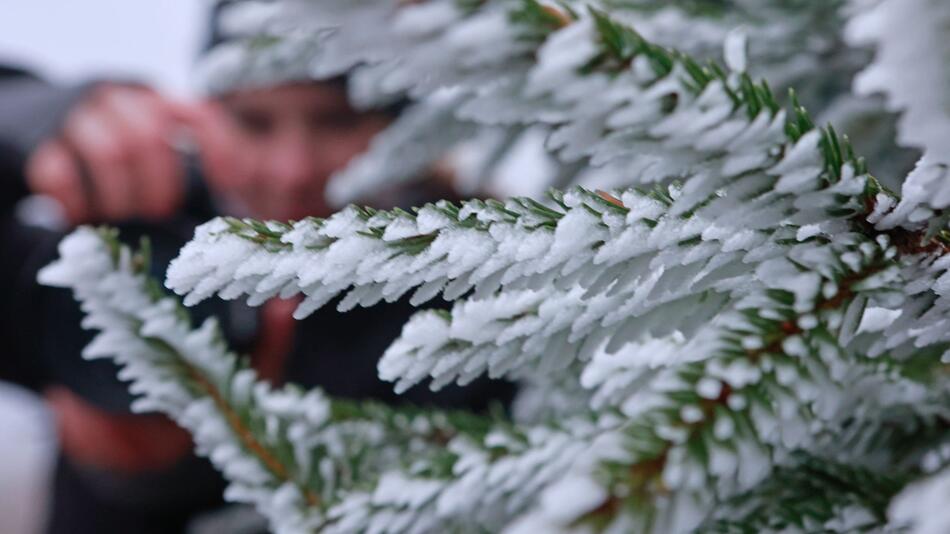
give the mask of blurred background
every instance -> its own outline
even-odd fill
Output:
[[[180,96],[191,94],[190,72],[205,35],[208,2],[196,0],[165,0],[149,2],[131,2],[127,0],[84,0],[80,2],[65,2],[61,0],[32,0],[28,2],[7,2],[0,17],[0,62],[22,66],[52,81],[69,84],[106,74],[111,76],[120,75],[145,82],[168,94]],[[42,531],[49,490],[49,479],[56,452],[56,441],[51,416],[37,396],[20,387],[0,382],[0,496],[0,534],[31,534]]]
[[[209,3],[201,0],[163,0],[159,2],[130,2],[123,0],[84,0],[80,2],[64,2],[60,0],[32,0],[28,2],[11,2],[4,6],[0,24],[0,59],[7,63],[20,63],[53,81],[68,82],[86,79],[97,75],[122,73],[174,94],[190,93],[189,73],[203,40]]]

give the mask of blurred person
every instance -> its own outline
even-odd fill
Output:
[[[69,293],[36,286],[35,272],[55,256],[55,246],[62,233],[25,224],[15,205],[30,193],[55,199],[69,227],[83,223],[119,224],[125,240],[148,234],[152,241],[156,277],[191,234],[195,225],[219,213],[282,220],[331,214],[323,193],[329,179],[391,121],[391,113],[358,113],[349,106],[343,80],[315,83],[292,75],[269,84],[232,87],[198,103],[172,102],[145,86],[127,82],[105,81],[67,88],[51,86],[24,71],[8,68],[0,71],[0,278],[7,287],[0,305],[0,337],[11,342],[11,351],[0,360],[0,375],[43,391],[56,417],[62,450],[56,469],[49,533],[121,532],[154,533],[181,532],[194,516],[220,505],[224,484],[207,462],[194,456],[189,435],[162,416],[130,414],[131,397],[111,362],[81,360],[80,352],[92,335],[80,329],[81,314]],[[376,362],[413,310],[405,301],[338,314],[332,302],[300,323],[290,317],[296,302],[275,300],[255,311],[236,303],[208,302],[194,310],[198,317],[217,314],[234,349],[248,353],[263,379],[321,387],[333,396],[484,410],[491,400],[507,400],[512,392],[507,384],[485,381],[432,394],[424,385],[396,398],[391,385],[377,379]],[[175,143],[184,135],[197,147],[201,180],[196,184]],[[426,196],[393,191],[385,205],[417,203]]]

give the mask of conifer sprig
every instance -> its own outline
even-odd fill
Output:
[[[83,228],[70,235],[60,246],[61,259],[45,268],[39,277],[44,284],[72,288],[87,315],[83,326],[101,331],[83,353],[86,358],[113,358],[122,366],[121,377],[131,381],[130,389],[139,395],[134,407],[139,411],[164,411],[194,435],[199,453],[206,455],[232,482],[226,493],[233,500],[252,503],[268,516],[276,532],[301,532],[326,527],[331,521],[329,514],[347,488],[361,488],[376,478],[381,470],[404,468],[421,476],[444,476],[456,459],[444,446],[457,438],[478,446],[494,427],[496,432],[508,432],[508,425],[481,416],[408,407],[398,409],[376,403],[329,399],[317,389],[305,392],[292,385],[277,389],[258,379],[246,360],[228,351],[215,321],[210,319],[196,329],[191,327],[187,311],[173,299],[164,295],[148,274],[148,248],[135,253],[119,242],[115,231]],[[412,450],[411,463],[403,456]]]
[[[341,309],[407,295],[417,304],[438,295],[458,301],[450,311],[421,311],[380,361],[380,374],[401,389],[429,379],[433,388],[488,373],[591,394],[574,396],[574,408],[523,424],[416,414],[410,426],[400,410],[340,404],[317,394],[262,386],[220,346],[206,342],[214,326],[189,333],[186,323],[140,276],[127,250],[84,229],[63,244],[63,260],[45,272],[46,282],[73,287],[101,333],[89,354],[117,355],[146,397],[144,404],[175,414],[234,482],[229,497],[257,503],[280,528],[334,532],[459,530],[687,532],[701,525],[726,531],[784,526],[842,532],[906,526],[917,504],[946,488],[950,334],[950,257],[938,193],[942,174],[924,165],[908,180],[903,199],[884,189],[834,127],[818,128],[792,93],[790,111],[782,107],[765,81],[754,81],[733,45],[725,68],[649,41],[609,10],[525,1],[391,3],[329,0],[310,6],[339,28],[313,62],[324,76],[368,62],[353,75],[363,104],[402,94],[421,100],[443,96],[444,113],[414,114],[418,133],[439,124],[500,125],[509,135],[534,126],[549,131],[548,148],[580,170],[577,178],[610,186],[553,191],[548,198],[434,203],[409,211],[350,207],[328,218],[284,223],[220,218],[203,225],[170,268],[167,283],[190,304],[213,295],[259,303],[276,296],[305,295],[298,318],[344,293]],[[770,517],[769,495],[784,501],[808,490],[807,476],[818,476],[828,485],[795,505],[796,517]],[[155,336],[167,342],[190,367],[155,366],[166,354],[141,343]],[[897,498],[890,526],[882,509],[901,486],[925,473],[939,473]],[[432,139],[413,135],[380,143],[379,153],[395,155],[404,140]],[[355,34],[345,31],[353,15],[379,30]],[[773,495],[783,477],[792,481],[785,494]],[[751,509],[734,511],[736,499],[751,499]],[[233,396],[254,389],[244,404]]]

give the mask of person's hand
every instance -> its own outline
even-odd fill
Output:
[[[217,199],[228,204],[243,204],[243,200],[253,193],[253,184],[251,177],[254,158],[254,152],[245,135],[228,112],[216,101],[203,101],[186,104],[173,105],[172,109],[176,121],[186,131],[191,144],[199,153],[202,175],[207,185]]]
[[[117,221],[134,217],[156,219],[170,216],[181,203],[186,190],[184,161],[173,145],[183,132],[189,132],[200,157],[204,173],[217,193],[225,194],[243,184],[242,174],[247,167],[243,162],[248,154],[241,147],[240,137],[230,118],[214,103],[188,104],[172,102],[146,87],[105,84],[98,87],[69,113],[58,136],[43,143],[29,157],[26,167],[27,185],[33,193],[49,196],[59,202],[69,223]]]
[[[182,196],[184,171],[180,160],[169,141],[177,126],[172,106],[155,92],[143,87],[107,84],[97,87],[68,113],[58,137],[45,141],[30,155],[26,167],[27,184],[33,193],[50,196],[61,204],[68,220],[73,223],[108,220],[112,221],[135,217],[153,218],[166,216],[174,211]]]

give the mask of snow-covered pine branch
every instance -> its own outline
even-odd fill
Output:
[[[633,153],[616,164],[627,182],[648,184],[678,176],[684,184],[650,195],[633,190],[602,196],[579,189],[544,205],[525,199],[511,199],[504,204],[473,201],[458,207],[443,203],[424,207],[418,213],[369,211],[351,207],[327,220],[304,220],[292,226],[219,219],[201,228],[169,270],[168,284],[191,303],[218,292],[227,299],[247,294],[255,304],[276,295],[307,294],[296,315],[303,317],[341,292],[350,290],[340,309],[397,298],[416,286],[415,302],[425,301],[442,291],[451,300],[475,288],[475,299],[456,307],[449,318],[437,312],[417,316],[408,327],[408,339],[391,350],[426,354],[431,361],[446,354],[438,347],[453,346],[453,357],[439,360],[437,383],[478,374],[490,363],[493,374],[515,370],[544,352],[563,355],[545,358],[546,368],[557,369],[579,355],[584,360],[605,341],[612,351],[663,323],[654,336],[681,329],[687,335],[717,312],[735,290],[743,290],[743,274],[793,241],[801,226],[814,233],[837,226],[866,209],[866,191],[876,187],[864,174],[863,164],[832,131],[817,131],[800,107],[789,122],[766,88],[737,73],[727,74],[714,65],[703,69],[688,57],[656,47],[631,30],[596,12],[562,30],[564,52],[582,39],[601,52],[599,61],[621,71],[611,79],[626,104],[604,115],[604,120],[622,121],[626,129],[602,132],[588,142],[619,157],[630,146]],[[490,323],[517,315],[496,345]],[[433,370],[420,366],[400,384],[407,387]],[[433,330],[443,336],[418,345],[416,339]],[[670,305],[696,313],[672,314]],[[462,329],[491,342],[487,347]],[[550,113],[559,113],[558,100],[552,100]],[[656,138],[652,143],[644,141],[637,132]],[[499,287],[511,291],[493,296]],[[494,317],[490,309],[506,310]],[[480,318],[472,324],[462,316]]]
[[[305,2],[291,0],[275,3],[268,17],[244,17],[258,21],[257,31],[271,37],[279,27],[292,36],[287,45],[291,49],[300,34],[310,35],[320,48],[305,64],[313,78],[332,76],[351,68],[351,94],[358,105],[377,105],[407,95],[417,102],[409,116],[400,120],[331,184],[330,195],[342,204],[399,180],[418,175],[441,153],[431,149],[450,147],[480,131],[475,169],[461,173],[491,175],[491,170],[510,161],[514,165],[540,137],[557,156],[549,162],[557,170],[536,186],[521,184],[518,189],[540,195],[546,186],[578,183],[601,188],[629,185],[630,174],[609,168],[599,172],[578,173],[576,160],[590,160],[595,168],[607,163],[617,155],[588,145],[605,128],[622,137],[625,149],[637,145],[639,166],[653,166],[656,174],[678,172],[652,152],[665,149],[655,138],[664,134],[606,118],[631,102],[646,101],[639,109],[625,109],[625,115],[653,114],[652,108],[676,98],[690,97],[675,82],[683,72],[674,72],[655,94],[629,93],[630,79],[613,77],[629,58],[610,58],[621,51],[595,45],[588,6],[604,5],[618,22],[634,22],[640,33],[658,44],[671,46],[704,60],[718,57],[723,40],[728,41],[726,57],[732,67],[766,76],[783,89],[792,85],[806,88],[805,100],[813,105],[827,100],[827,90],[837,82],[839,93],[846,94],[847,83],[864,54],[839,45],[842,20],[839,1],[790,6],[782,2],[731,5],[700,8],[693,2],[577,1],[558,6],[526,1],[457,2],[450,0],[419,3],[347,1]],[[835,75],[816,81],[814,68],[820,58],[836,63]],[[641,57],[639,84],[648,86],[656,76]],[[238,68],[220,69],[238,76],[255,76],[252,61]],[[688,164],[704,160],[686,153],[678,159]],[[230,75],[219,74],[226,85],[241,84]],[[412,153],[415,157],[392,162],[395,154]],[[234,9],[254,13],[260,9],[252,4]],[[747,40],[753,43],[749,62],[744,55]],[[812,94],[811,84],[821,88],[821,97]],[[629,162],[618,161],[615,167],[630,168]],[[601,94],[599,99],[584,98],[590,94]],[[630,43],[618,43],[631,52]],[[274,53],[278,61],[287,53]]]
[[[313,453],[299,443],[293,446],[289,440],[290,425],[294,426],[293,435],[303,437],[330,422],[331,404],[317,390],[309,393],[273,391],[224,346],[216,322],[211,318],[194,331],[176,300],[163,296],[161,290],[142,273],[148,255],[132,255],[128,248],[120,245],[113,233],[83,227],[63,240],[59,247],[60,259],[40,271],[41,283],[72,289],[86,316],[82,326],[101,331],[82,353],[85,358],[114,358],[122,367],[120,378],[130,381],[130,390],[141,396],[132,407],[137,410],[165,412],[193,434],[198,450],[209,457],[232,483],[227,491],[230,498],[253,503],[265,514],[281,519],[277,531],[299,530],[317,523],[305,504],[318,502],[319,497],[295,471],[309,465]],[[267,425],[266,435],[254,435],[251,428]]]
[[[871,0],[853,3],[854,14],[847,28],[847,36],[852,43],[874,45],[875,60],[861,72],[855,81],[855,90],[862,94],[883,93],[891,109],[899,113],[897,143],[922,150],[923,155],[915,170],[903,183],[901,201],[894,211],[877,222],[879,227],[888,228],[899,226],[918,228],[926,224],[932,234],[945,229],[950,218],[950,190],[947,169],[950,164],[950,48],[950,4],[940,0]]]
[[[797,453],[788,467],[781,468],[774,476],[748,492],[740,494],[721,505],[707,522],[695,531],[704,534],[719,534],[747,532],[877,532],[885,521],[882,515],[891,499],[905,482],[900,476],[835,463],[822,458]]]
[[[381,361],[381,374],[405,387],[431,376],[434,388],[453,380],[465,382],[484,372],[522,376],[563,371],[576,361],[587,362],[579,379],[592,391],[593,408],[618,407],[629,420],[622,427],[626,446],[609,459],[617,479],[594,456],[581,463],[574,478],[551,487],[545,495],[568,493],[583,479],[610,513],[581,510],[567,518],[543,504],[520,524],[546,528],[583,519],[678,531],[702,519],[716,500],[759,483],[792,450],[817,448],[822,434],[839,432],[842,421],[859,415],[871,423],[877,410],[919,403],[925,385],[894,379],[889,368],[861,362],[867,353],[901,371],[909,352],[930,344],[929,365],[938,364],[945,309],[939,304],[924,316],[910,312],[940,296],[942,241],[928,246],[925,234],[872,228],[896,202],[866,175],[862,164],[832,130],[818,131],[800,108],[788,122],[765,88],[738,76],[693,69],[690,59],[657,48],[596,12],[597,43],[653,70],[655,78],[643,83],[648,93],[666,85],[675,87],[674,106],[655,105],[635,123],[643,130],[671,124],[660,139],[671,147],[657,158],[681,158],[685,146],[703,163],[673,172],[683,183],[650,193],[630,189],[610,195],[578,189],[541,204],[525,199],[429,205],[414,213],[350,208],[327,220],[306,220],[290,225],[221,219],[205,225],[169,271],[169,285],[195,302],[216,292],[229,299],[248,293],[254,303],[276,295],[307,294],[301,314],[348,290],[341,308],[395,298],[416,287],[418,302],[442,292],[450,300],[472,292],[450,312],[421,312]],[[628,487],[634,472],[650,502],[629,518],[613,504],[615,487]],[[868,307],[903,315],[892,324],[860,330]],[[717,440],[741,451],[744,468],[718,450]],[[653,182],[658,177],[633,166],[629,181]],[[722,113],[700,106],[719,93]],[[889,391],[888,396],[868,402],[867,390]],[[911,279],[927,289],[905,289]],[[696,139],[717,140],[714,150]],[[659,498],[657,487],[676,492]],[[945,410],[935,424],[946,424]],[[909,329],[905,321],[924,321]]]
[[[705,351],[645,372],[620,406],[628,421],[623,425],[625,459],[619,453],[603,463],[590,465],[588,475],[607,497],[597,508],[566,522],[601,521],[635,531],[687,532],[709,515],[719,498],[727,498],[761,482],[794,451],[818,452],[829,446],[822,434],[838,435],[842,426],[858,419],[874,419],[881,409],[924,401],[926,386],[905,379],[881,366],[887,358],[868,363],[846,345],[855,328],[854,308],[863,308],[862,299],[884,304],[896,296],[890,286],[899,273],[893,260],[895,250],[884,243],[874,244],[857,235],[839,237],[834,243],[808,242],[797,245],[789,256],[768,261],[756,273],[764,288],[752,292],[705,327],[716,334],[706,337]],[[526,523],[537,529],[560,524],[552,511],[542,508]],[[566,492],[576,481],[569,479],[552,486],[547,493]],[[936,355],[931,356],[930,369],[940,368]],[[865,399],[870,390],[881,397],[872,401]],[[848,525],[832,531],[850,532]],[[584,372],[595,372],[595,361]]]
[[[258,379],[245,360],[228,351],[213,318],[193,330],[186,311],[145,274],[147,251],[137,254],[118,242],[114,232],[83,227],[60,243],[60,258],[40,273],[43,284],[72,288],[86,315],[83,326],[101,331],[83,353],[86,358],[114,358],[122,367],[120,377],[131,382],[130,390],[140,396],[133,406],[137,411],[163,411],[192,433],[199,453],[207,456],[231,482],[225,495],[229,500],[254,504],[269,519],[275,532],[362,532],[367,530],[429,532],[441,525],[467,526],[480,502],[465,498],[470,490],[482,495],[482,527],[498,524],[531,502],[534,489],[547,481],[536,472],[541,465],[549,465],[548,479],[569,465],[599,428],[591,423],[569,426],[574,435],[555,427],[517,429],[473,415],[406,408],[395,409],[381,405],[331,399],[316,389],[305,392],[292,385],[277,389]],[[499,473],[515,476],[520,468],[521,477],[513,488],[499,483]],[[507,503],[506,512],[499,512],[499,502]]]
[[[137,409],[165,411],[194,433],[200,453],[207,454],[232,482],[227,498],[256,504],[278,532],[364,532],[423,532],[447,528],[497,529],[508,524],[514,532],[606,521],[656,532],[680,532],[705,518],[716,498],[754,487],[791,451],[811,448],[810,436],[861,414],[862,380],[872,382],[878,394],[902,382],[868,367],[850,368],[834,337],[849,327],[844,309],[855,299],[878,294],[895,273],[893,248],[854,237],[850,244],[812,242],[800,244],[790,260],[775,258],[762,277],[768,290],[752,293],[710,328],[732,333],[715,344],[707,357],[670,365],[624,404],[623,416],[604,409],[597,419],[583,417],[521,428],[444,414],[409,412],[329,400],[317,390],[304,393],[292,387],[275,390],[255,379],[254,373],[224,347],[212,320],[195,331],[173,299],[162,296],[143,273],[146,257],[133,255],[110,234],[82,228],[61,244],[61,259],[42,272],[44,283],[73,288],[88,316],[85,326],[103,330],[86,351],[86,357],[115,357],[124,367],[122,374],[142,396]],[[788,277],[787,268],[811,262],[822,272]],[[817,250],[831,249],[845,260],[832,268]],[[891,395],[872,407],[917,400],[904,395]],[[617,504],[633,495],[635,506],[629,510]],[[840,294],[827,289],[833,279]]]
[[[733,298],[749,290],[747,273],[758,263],[782,253],[795,238],[797,230],[764,223],[758,229],[751,219],[743,232],[733,232],[739,220],[723,225],[720,220],[736,216],[728,208],[720,218],[702,216],[706,209],[685,217],[671,211],[678,201],[670,196],[627,191],[619,199],[582,190],[555,196],[555,209],[521,197],[502,202],[469,201],[459,207],[446,203],[428,205],[414,215],[402,211],[379,212],[351,207],[325,221],[307,220],[288,226],[220,218],[202,227],[169,268],[168,283],[192,304],[216,292],[229,299],[249,293],[252,304],[280,294],[283,298],[303,291],[307,296],[297,309],[298,319],[346,290],[340,309],[394,299],[417,287],[413,299],[419,304],[441,292],[450,300],[474,290],[473,297],[456,305],[452,312],[423,312],[413,318],[380,365],[384,378],[402,378],[401,389],[431,373],[439,385],[463,375],[473,379],[489,365],[494,375],[523,369],[557,371],[577,357],[583,360],[606,344],[611,352],[650,331],[656,337],[677,331],[689,337]],[[826,191],[828,197],[856,190],[853,182]],[[402,375],[409,360],[417,361],[410,375]],[[834,206],[849,214],[847,202]],[[821,197],[807,196],[815,206]]]
[[[203,225],[170,268],[167,283],[191,304],[215,294],[260,303],[273,296],[305,295],[298,318],[345,292],[341,309],[414,293],[417,304],[440,294],[458,303],[448,312],[422,311],[380,361],[381,374],[402,388],[429,379],[434,387],[484,374],[531,378],[572,395],[576,406],[556,410],[558,416],[468,432],[464,428],[443,447],[399,448],[409,439],[427,441],[404,425],[384,425],[373,447],[402,454],[408,464],[350,486],[312,469],[304,476],[293,461],[353,426],[318,418],[265,399],[290,394],[332,408],[335,401],[258,386],[263,419],[278,421],[250,438],[265,449],[278,440],[295,452],[273,457],[287,467],[285,477],[271,468],[252,490],[230,493],[274,513],[274,500],[296,506],[289,529],[320,526],[329,531],[418,531],[462,527],[528,532],[568,530],[686,532],[711,520],[711,528],[761,528],[769,507],[733,514],[728,507],[747,494],[755,503],[788,476],[830,472],[845,479],[831,502],[812,491],[822,513],[787,525],[850,533],[856,528],[889,528],[881,508],[901,484],[943,467],[950,408],[946,350],[950,344],[950,250],[941,215],[909,204],[939,193],[937,180],[909,180],[903,200],[882,189],[834,129],[819,130],[797,104],[788,117],[765,86],[738,72],[698,64],[688,56],[657,46],[606,13],[545,6],[532,2],[394,3],[325,3],[344,15],[378,22],[381,39],[343,30],[316,54],[329,74],[366,62],[360,75],[370,97],[404,92],[419,98],[465,83],[484,87],[458,103],[458,111],[505,124],[553,127],[550,143],[562,157],[596,165],[592,180],[656,188],[615,188],[609,194],[576,187],[540,202],[524,198],[431,204],[411,212],[350,207],[330,218],[284,223],[220,218]],[[75,288],[104,334],[102,352],[140,346],[153,312],[175,328],[176,340],[205,339],[169,317],[175,307],[161,298],[118,294],[146,288],[128,252],[83,230],[62,249],[66,259],[46,272],[47,281]],[[194,376],[134,362],[148,403],[176,415],[200,404],[223,431],[212,433],[185,416],[205,452],[240,450],[259,469],[269,463],[227,417],[228,398],[216,399]],[[379,18],[397,8],[418,16],[415,36],[492,34],[492,41],[394,40]],[[217,344],[216,352],[186,346],[172,355],[214,380],[230,380],[233,359]],[[938,477],[894,505],[893,522],[905,524],[920,496],[944,488]],[[509,34],[511,5],[539,31],[526,40]],[[395,419],[382,409],[355,417],[370,427]],[[306,419],[316,441],[296,440],[287,430]],[[148,362],[159,356],[138,347],[118,358]],[[226,462],[232,453],[217,454],[227,476],[244,477]],[[366,446],[364,425],[345,438]],[[863,473],[890,474],[862,488]]]
[[[901,114],[897,142],[923,150],[927,162],[950,165],[950,62],[950,41],[947,31],[950,26],[950,5],[940,0],[854,0],[854,14],[848,25],[846,36],[854,44],[872,44],[875,50],[875,60],[861,72],[855,82],[855,90],[862,94],[884,93],[890,107]]]

